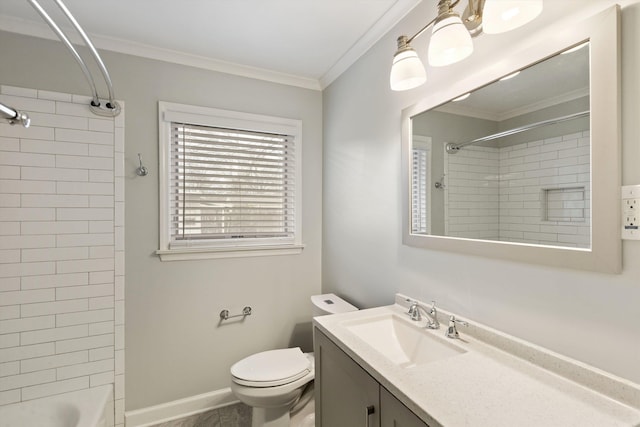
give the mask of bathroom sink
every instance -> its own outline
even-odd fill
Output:
[[[342,326],[361,339],[394,364],[402,368],[411,368],[460,354],[467,352],[450,342],[447,338],[434,336],[434,333],[442,331],[429,331],[417,324],[413,325],[407,320],[394,313],[389,313],[360,319],[354,319],[343,322]]]

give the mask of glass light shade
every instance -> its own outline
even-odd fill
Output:
[[[462,60],[470,55],[473,51],[473,45],[471,36],[458,15],[452,14],[441,20],[436,22],[434,26],[428,50],[428,56],[429,64],[433,66],[445,66]]]
[[[392,90],[399,91],[408,90],[419,86],[426,82],[426,72],[422,63],[415,50],[411,48],[400,51],[394,55],[390,76],[390,86]]]
[[[482,18],[483,24],[483,31],[488,34],[495,34],[509,31],[525,24],[537,17],[541,12],[543,8],[543,0],[486,0],[483,10],[483,14]]]

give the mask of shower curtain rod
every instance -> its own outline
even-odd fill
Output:
[[[24,113],[5,105],[5,104],[0,103],[0,115],[5,119],[12,125],[16,123],[20,123],[27,129],[30,125],[30,119],[28,115]]]
[[[504,131],[462,143],[457,144],[449,143],[446,146],[447,153],[454,154],[458,152],[463,147],[477,143],[489,141],[507,136],[513,135],[537,128],[583,117],[587,116],[591,113],[588,110],[538,122]]]
[[[101,72],[108,89],[108,100],[103,107],[100,102],[96,86],[93,78],[86,64],[66,35],[38,2],[37,0],[28,0],[31,5],[40,15],[70,52],[80,67],[90,87],[92,94],[92,100],[90,104],[91,111],[98,115],[114,117],[120,113],[121,108],[114,98],[113,87],[111,79],[104,63],[90,39],[66,6],[61,0],[55,0],[55,2],[65,15],[79,34],[89,49]]]

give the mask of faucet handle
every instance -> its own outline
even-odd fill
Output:
[[[409,307],[407,313],[408,315],[412,315],[415,308],[415,304],[411,299],[407,298],[405,301],[409,304]]]
[[[436,301],[434,300],[431,301],[432,304],[430,308],[430,312],[432,315],[436,315],[437,313],[436,305]]]
[[[454,315],[451,315],[449,320],[449,324],[446,332],[446,336],[449,338],[455,339],[459,338],[459,334],[456,327],[456,324],[460,324],[464,326],[468,326],[468,322],[458,319],[456,319]]]
[[[411,320],[416,321],[420,321],[421,317],[417,301],[407,298],[406,300],[410,305],[407,313],[406,313],[410,318]]]

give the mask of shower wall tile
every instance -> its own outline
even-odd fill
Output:
[[[6,86],[2,86],[1,93],[5,95],[13,95],[21,97],[30,98],[38,98],[38,91],[35,89],[16,87]]]
[[[498,150],[493,148],[475,146],[466,148],[453,155],[447,155],[447,161],[445,167],[446,184],[445,201],[445,232],[449,236],[495,240],[499,237],[499,188],[497,178],[499,174],[500,154]]]
[[[0,101],[29,114],[32,121],[29,129],[0,122],[0,272],[0,404],[7,404],[107,384],[114,384],[116,415],[123,414],[124,402],[124,126],[123,112],[118,118],[96,117],[87,106],[90,97],[0,85]],[[123,425],[123,416],[116,416],[116,425]]]
[[[11,390],[4,392],[0,392],[0,405],[3,405],[12,403],[20,401],[20,390],[18,389],[13,389],[15,390]]]
[[[14,306],[10,306],[0,307],[0,320],[3,320],[17,318],[20,316],[20,306],[18,305],[12,305]],[[1,289],[0,292],[2,292]]]
[[[575,247],[588,247],[590,243],[590,155],[589,132],[585,131],[548,139],[530,142],[502,148],[470,146],[452,155],[447,155],[446,167],[445,218],[446,231],[449,236]]]
[[[95,131],[113,133],[114,131],[114,121],[108,119],[90,118],[88,121],[88,130]]]
[[[0,377],[4,376],[15,375],[19,373],[20,371],[20,366],[19,362],[6,362],[8,363],[4,363],[0,364]]]
[[[2,94],[3,103],[8,104],[19,110],[23,110],[28,113],[35,112],[54,113],[56,104],[54,101],[40,99],[21,95],[17,96],[4,93],[8,90],[3,85]],[[54,129],[52,128],[49,130],[53,133]],[[35,123],[33,126],[37,126]]]
[[[21,139],[20,149],[22,152],[31,153],[54,154],[64,155],[87,156],[89,153],[89,146],[85,144],[46,141]]]
[[[500,208],[501,240],[548,245],[553,246],[588,247],[590,243],[590,179],[589,175],[590,161],[589,132],[586,131],[549,139],[531,142],[501,149],[506,159],[517,160],[518,164],[530,171],[526,176],[531,180],[524,182],[513,178],[515,166],[500,163],[500,184],[501,204]],[[527,194],[527,199],[518,200],[518,194]]]
[[[73,97],[69,94],[50,91],[38,90],[37,93],[37,98],[50,100],[57,101],[62,101],[71,102]]]
[[[94,144],[101,144],[113,146],[114,140],[113,132],[102,132],[68,129],[57,127],[55,129],[55,141],[61,141]]]
[[[88,362],[88,355],[83,351],[79,352],[76,352],[44,357],[22,360],[20,363],[20,369],[23,373],[43,370],[47,369],[84,363]]]
[[[28,400],[35,399],[52,395],[64,393],[86,388],[89,388],[89,382],[87,377],[80,377],[67,380],[63,380],[45,384],[28,387],[24,387],[22,390],[22,400]]]
[[[15,347],[19,345],[19,333],[14,333],[12,334],[4,334],[0,335],[0,348],[6,348]],[[14,360],[16,359],[3,359],[1,350],[0,353],[0,362]]]
[[[41,140],[52,141],[54,134],[53,129],[46,127],[40,127],[33,125],[28,129],[26,129],[20,126],[14,126],[4,123],[0,123],[0,134],[2,137],[13,138],[28,138],[34,140]],[[12,104],[8,101],[5,101],[6,103],[24,111],[32,111],[32,110],[21,108],[17,104]],[[5,99],[1,94],[0,98]]]
[[[89,309],[94,310],[108,308],[114,308],[114,300],[112,296],[106,296],[104,297],[94,297],[89,299]]]
[[[110,347],[105,347],[93,349],[89,350],[89,360],[92,361],[107,359],[111,357],[114,353],[114,347],[112,346],[108,346]]]
[[[89,122],[87,118],[74,116],[67,116],[56,114],[34,112],[30,114],[31,120],[39,126],[43,126],[57,128],[62,128],[83,130],[87,130],[89,126]]]
[[[0,334],[7,334],[26,331],[51,328],[55,327],[56,323],[55,316],[39,316],[41,317],[25,318],[6,320],[0,321]]]
[[[50,314],[57,314],[75,312],[81,312],[89,309],[88,299],[77,299],[79,300],[61,301],[57,301],[48,303],[32,304],[25,304],[21,306],[21,313],[22,317],[26,317]]]
[[[87,350],[113,345],[114,341],[114,334],[106,334],[102,335],[94,336],[83,338],[73,339],[58,341],[55,344],[55,353],[59,354],[69,352],[81,350]]]

